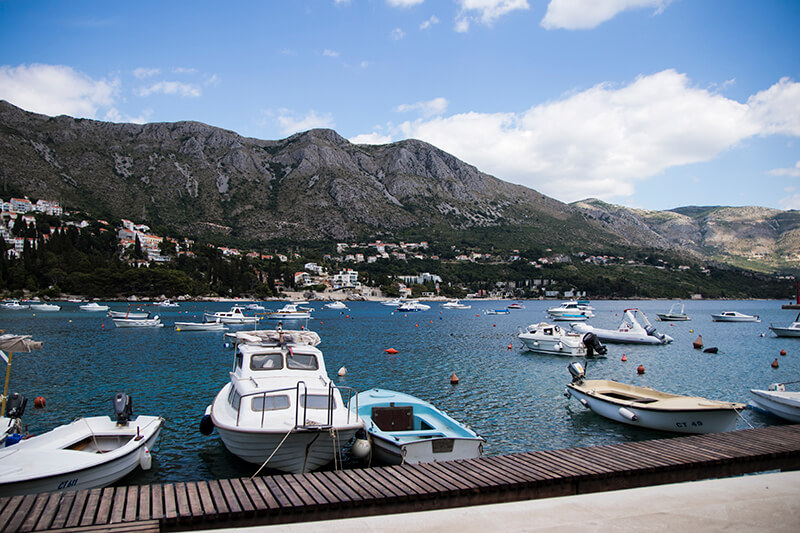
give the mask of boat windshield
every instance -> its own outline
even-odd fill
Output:
[[[300,400],[301,407],[306,407],[310,409],[328,409],[329,404],[328,403],[330,399],[332,409],[336,409],[336,403],[334,398],[327,395],[314,395],[311,394],[307,395],[301,395]]]
[[[301,354],[295,353],[287,355],[287,368],[291,369],[308,370],[316,370],[319,368],[317,359],[314,354]]]
[[[269,396],[253,396],[251,405],[252,410],[257,412],[264,411],[279,410],[288,409],[290,406],[290,401],[288,395],[271,395]]]
[[[278,370],[282,368],[282,355],[279,351],[275,353],[251,355],[250,364],[250,369],[255,371],[268,370]]]

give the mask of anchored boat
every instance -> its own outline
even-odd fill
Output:
[[[595,354],[602,355],[607,354],[607,348],[601,344],[597,336],[592,333],[583,334],[564,330],[558,325],[542,322],[538,324],[528,326],[525,331],[520,333],[518,337],[529,351],[548,354],[575,356],[591,356]]]
[[[594,333],[604,342],[614,343],[645,344],[663,345],[672,342],[673,338],[669,335],[658,333],[641,310],[635,308],[625,309],[622,322],[617,330],[599,328],[586,324],[577,323],[571,324],[572,329],[581,333]]]

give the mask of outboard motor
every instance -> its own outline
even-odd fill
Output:
[[[6,414],[7,417],[13,419],[18,419],[22,417],[27,403],[27,399],[24,395],[15,392],[9,395],[7,400],[6,407],[7,407]]]
[[[645,329],[646,333],[650,336],[659,337],[654,326],[650,325],[649,325],[645,327]]]
[[[593,356],[595,352],[599,355],[607,355],[607,349],[600,341],[597,335],[591,332],[587,332],[583,337],[582,341],[587,349],[587,356]]]
[[[583,367],[580,363],[576,362],[572,362],[568,365],[568,369],[572,377],[572,383],[582,383],[585,377],[585,372]]]
[[[126,393],[117,393],[113,399],[113,404],[118,426],[123,426],[127,425],[133,415],[132,410],[132,400]]]

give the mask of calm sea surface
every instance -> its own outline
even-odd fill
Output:
[[[470,310],[441,310],[436,302],[425,312],[401,313],[375,302],[351,302],[349,311],[325,310],[319,302],[307,327],[320,334],[328,372],[336,383],[357,389],[386,388],[405,392],[432,402],[488,439],[484,450],[490,455],[661,438],[667,435],[607,421],[562,395],[569,380],[568,358],[524,352],[516,336],[526,325],[546,320],[545,309],[559,302],[524,300],[525,310],[512,310],[510,315],[485,315],[484,310],[502,308],[510,302],[472,301]],[[45,343],[42,350],[14,355],[9,390],[23,393],[29,400],[23,421],[31,433],[41,433],[81,416],[112,415],[111,396],[123,390],[133,398],[134,413],[164,416],[167,424],[154,451],[153,470],[126,478],[125,483],[145,483],[248,476],[256,469],[227,453],[217,435],[201,436],[197,426],[206,407],[228,379],[233,354],[221,334],[212,332],[175,332],[173,321],[201,321],[203,311],[228,310],[227,303],[184,303],[173,309],[152,308],[167,326],[159,329],[117,329],[104,313],[81,312],[75,304],[64,303],[60,312],[0,311],[0,327],[8,333],[29,334]],[[770,322],[783,326],[792,322],[796,314],[775,301],[686,301],[690,322],[657,322],[655,313],[669,310],[670,301],[593,301],[596,315],[589,323],[599,327],[618,327],[625,307],[640,307],[658,329],[676,339],[667,346],[609,345],[608,357],[589,362],[587,375],[679,393],[747,403],[750,388],[765,388],[773,382],[800,380],[800,339],[777,339],[768,329]],[[760,315],[761,323],[713,323],[709,314],[729,310]],[[747,409],[737,425],[737,429],[778,424],[777,420]],[[717,346],[720,353],[711,355],[693,349],[691,343],[701,333],[706,347]],[[33,397],[44,396],[47,408],[33,409]],[[457,386],[449,384],[453,371],[461,380]],[[262,321],[260,328],[274,327],[275,321]],[[125,310],[126,304],[110,303],[112,309]],[[346,377],[336,377],[341,366],[347,367]],[[400,351],[395,356],[383,353],[388,347]],[[276,310],[281,304],[269,301],[265,306]],[[647,368],[644,375],[636,375],[639,364]],[[287,329],[301,325],[287,320]],[[776,357],[781,367],[770,367]]]

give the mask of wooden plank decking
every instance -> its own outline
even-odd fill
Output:
[[[596,492],[736,475],[763,471],[800,469],[800,424],[716,434],[680,437],[593,447],[535,452],[440,463],[369,468],[307,474],[117,487],[70,492],[37,494],[0,499],[0,533],[58,530],[140,532],[174,531],[309,521],[446,508]]]

